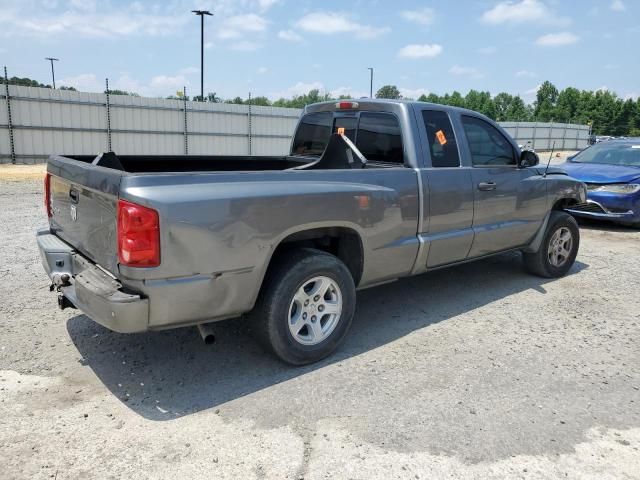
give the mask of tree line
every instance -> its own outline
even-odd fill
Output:
[[[497,121],[530,121],[590,124],[595,135],[640,136],[640,99],[624,99],[607,90],[581,90],[571,87],[560,90],[549,81],[545,81],[537,90],[536,99],[532,104],[528,104],[519,96],[503,92],[493,96],[487,91],[471,90],[464,96],[458,91],[441,95],[434,94],[422,95],[416,100],[460,107],[477,111]],[[336,98],[317,89],[313,89],[305,94],[295,95],[291,98],[282,98],[272,101],[264,96],[249,98],[236,97],[231,99],[223,99],[214,92],[209,93],[203,98],[196,96],[192,97],[191,101],[294,108],[302,108],[309,104],[325,101],[352,98],[346,94]],[[394,85],[385,85],[377,91],[375,98],[402,99],[401,91]],[[49,88],[52,87],[28,78],[13,77],[8,80],[10,84]],[[119,90],[109,90],[110,95],[123,95],[140,96],[136,93]],[[166,97],[172,99],[191,100],[179,94]],[[59,88],[76,91],[72,86]],[[0,78],[0,84],[4,83],[4,78]]]

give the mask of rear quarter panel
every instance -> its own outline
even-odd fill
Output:
[[[176,316],[211,318],[245,312],[252,309],[273,252],[286,237],[299,231],[328,226],[349,228],[358,233],[363,244],[364,266],[360,287],[409,274],[413,266],[418,248],[416,232],[419,208],[419,200],[416,171],[400,167],[386,169],[315,171],[126,176],[123,180],[120,197],[157,209],[160,213],[161,233],[161,267],[150,269],[120,267],[121,277],[143,291],[172,278],[177,283],[182,279],[202,279],[190,287],[200,289],[195,312],[193,302],[187,306],[190,312],[177,312],[169,302],[156,303],[156,308],[163,308],[169,312],[153,312],[155,301],[151,302],[151,322],[169,322]],[[216,284],[226,290],[223,297],[215,294]]]

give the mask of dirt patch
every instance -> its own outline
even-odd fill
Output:
[[[47,221],[42,202],[42,181],[0,181],[0,367],[0,475],[2,479],[170,478],[183,479],[319,479],[534,478],[640,478],[640,314],[638,296],[640,231],[599,223],[582,224],[580,253],[570,275],[553,281],[526,274],[519,254],[508,254],[359,292],[356,318],[344,343],[330,359],[301,369],[283,365],[259,348],[242,322],[235,320],[215,325],[217,344],[205,346],[195,328],[126,335],[106,330],[75,310],[59,311],[38,255],[33,232]]]
[[[21,181],[29,179],[38,179],[43,178],[46,171],[46,163],[41,164],[31,165],[20,165],[6,164],[0,165],[0,180],[9,181]]]

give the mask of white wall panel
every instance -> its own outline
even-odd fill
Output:
[[[96,154],[107,149],[107,123],[106,94],[87,93],[18,86],[10,86],[16,155],[19,162],[44,161],[49,154]],[[115,95],[109,95],[113,151],[122,154],[184,154],[185,101]],[[189,155],[249,155],[249,106],[244,105],[186,102]],[[288,152],[292,135],[302,110],[273,107],[251,106],[251,153],[255,155],[282,155]],[[549,139],[556,140],[556,148],[574,149],[586,146],[589,133],[589,126],[540,123],[504,122],[505,129],[521,144],[531,141],[536,149],[542,150],[550,148]],[[0,130],[0,155],[10,155],[8,130],[3,126]],[[7,125],[6,102],[3,98],[0,102],[0,125]],[[6,157],[0,157],[1,162],[11,161]],[[0,95],[4,95],[4,88],[0,88]]]

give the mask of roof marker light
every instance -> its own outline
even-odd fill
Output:
[[[359,107],[359,103],[355,102],[343,101],[344,102],[340,102],[336,103],[336,108],[339,109],[356,109]]]

